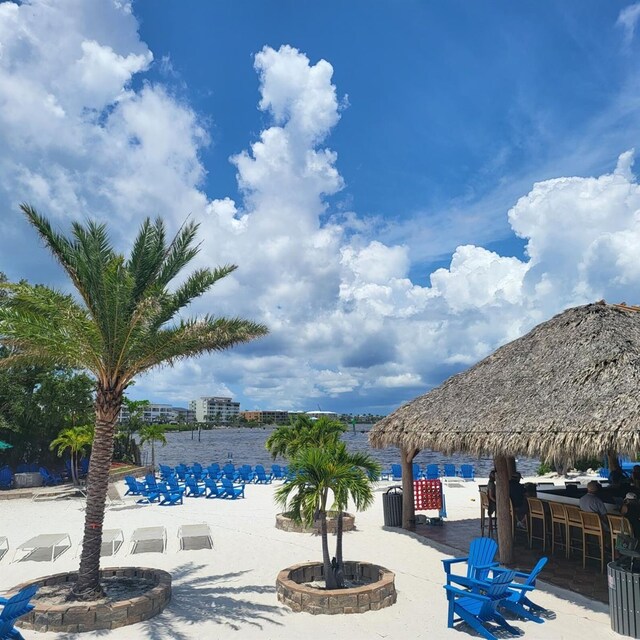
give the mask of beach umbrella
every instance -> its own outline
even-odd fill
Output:
[[[0,440],[0,450],[2,450],[12,448],[13,445],[10,444],[6,442]]]
[[[373,447],[395,446],[413,452],[427,448],[449,454],[457,452],[495,456],[498,475],[498,515],[500,520],[500,494],[505,495],[508,478],[507,456],[524,455],[544,458],[600,456],[611,450],[635,455],[640,449],[640,309],[623,305],[610,305],[602,302],[569,309],[536,327],[526,335],[503,346],[469,369],[446,380],[442,385],[411,401],[374,425],[368,436]],[[511,539],[504,530],[499,544],[508,546],[504,557],[510,556]],[[503,527],[510,519],[503,502]]]

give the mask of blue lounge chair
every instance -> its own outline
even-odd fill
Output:
[[[415,480],[424,479],[424,474],[423,474],[419,464],[413,462],[412,467],[413,479]]]
[[[271,474],[274,479],[276,479],[280,480],[284,479],[284,474],[282,469],[280,465],[276,464],[273,464],[271,468]]]
[[[516,574],[512,571],[504,571],[497,574],[491,581],[478,581],[455,576],[453,580],[468,588],[461,589],[448,583],[443,587],[447,590],[448,608],[448,627],[453,629],[455,622],[464,621],[475,631],[488,640],[497,640],[493,632],[502,629],[513,635],[521,635],[519,630],[509,624],[497,609],[507,598],[509,591],[509,584]],[[491,623],[495,624],[488,627]]]
[[[465,480],[474,480],[475,475],[473,466],[469,464],[462,464],[460,468],[460,476]]]
[[[196,480],[192,477],[187,477],[185,481],[186,491],[186,497],[200,497],[205,495],[205,489],[197,484]]]
[[[158,485],[154,474],[148,474],[146,475],[145,476],[145,484],[146,482],[147,489],[154,490],[158,489]]]
[[[10,489],[13,487],[14,479],[11,470],[7,465],[0,470],[0,488],[5,489]]]
[[[394,481],[398,481],[402,480],[402,468],[400,464],[391,464],[391,468],[392,480]]]
[[[192,464],[191,471],[192,473],[196,473],[202,476],[203,468],[201,464],[196,462]]]
[[[174,471],[170,466],[160,464],[159,467],[161,478],[166,481],[166,480],[174,474]]]
[[[237,480],[244,483],[251,483],[255,479],[255,475],[250,465],[242,465],[237,471],[235,475]]]
[[[227,478],[222,478],[222,493],[221,497],[233,499],[240,497],[244,498],[245,484],[235,484]]]
[[[204,481],[205,485],[205,498],[210,499],[223,497],[222,491],[218,486],[215,480],[206,477]]]
[[[159,493],[160,499],[159,506],[172,506],[174,505],[183,504],[184,489],[173,489],[166,485],[163,487],[159,487]]]
[[[267,475],[266,471],[262,465],[256,465],[255,470],[255,482],[261,484],[269,484],[272,482],[273,478],[272,474]]]
[[[15,621],[20,617],[30,612],[34,607],[29,601],[35,594],[39,585],[29,585],[21,590],[10,598],[4,598],[0,597],[0,604],[4,605],[2,611],[0,611],[0,639],[23,640],[25,639],[14,625]]]
[[[184,481],[188,472],[188,471],[187,467],[183,464],[178,464],[175,468],[175,472],[181,481]]]
[[[58,474],[54,473],[50,473],[45,467],[40,467],[39,472],[43,479],[43,484],[46,486],[52,486],[60,484],[64,481],[62,477]]]
[[[548,610],[535,604],[527,597],[527,593],[535,589],[536,580],[549,558],[543,557],[538,562],[530,573],[515,571],[515,577],[525,580],[521,583],[512,582],[508,591],[508,597],[502,602],[500,606],[517,615],[528,620],[538,623],[543,623],[544,619],[537,614]],[[494,574],[503,570],[501,569],[494,569]]]
[[[224,465],[222,470],[223,474],[223,478],[225,478],[233,482],[238,479],[238,473],[235,468],[234,464],[228,463]]]
[[[492,538],[484,537],[472,539],[470,546],[469,555],[466,557],[442,560],[447,578],[447,580],[456,576],[451,573],[451,565],[459,563],[467,563],[467,568],[466,577],[477,580],[482,580],[488,577],[489,571],[500,566],[494,560],[496,554],[498,550],[498,545]]]
[[[427,464],[425,475],[427,480],[431,480],[438,479],[440,474],[439,473],[439,468],[437,464]]]
[[[447,463],[443,465],[443,477],[448,478],[456,477],[456,471],[455,464]]]

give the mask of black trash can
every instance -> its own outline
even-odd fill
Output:
[[[607,566],[610,618],[612,629],[619,634],[635,638],[640,638],[640,572],[631,570],[628,560],[610,562]]]
[[[384,525],[394,527],[402,527],[402,488],[399,486],[395,486],[388,489],[383,495],[383,505]]]

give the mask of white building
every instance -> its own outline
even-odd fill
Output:
[[[316,420],[322,417],[332,420],[337,420],[339,417],[338,413],[334,412],[327,411],[323,411],[317,410],[319,411],[309,411],[305,412],[305,416],[306,415],[313,420]]]
[[[151,403],[143,408],[142,420],[147,423],[158,423],[163,424],[176,423],[181,416],[182,421],[188,421],[189,415],[188,409],[181,407],[175,407],[168,404]],[[122,405],[120,412],[118,422],[125,423],[129,421],[129,412],[126,406]]]
[[[228,397],[200,397],[199,399],[190,401],[189,408],[194,414],[197,422],[214,422],[226,423],[235,417],[238,417],[240,412],[240,402],[233,402],[232,398]]]

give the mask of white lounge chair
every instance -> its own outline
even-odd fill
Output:
[[[8,538],[3,536],[4,537],[0,537],[0,560],[8,553],[9,549],[9,547]]]
[[[62,533],[56,534],[44,534],[36,536],[30,539],[18,546],[14,555],[14,560],[18,551],[27,551],[26,555],[22,556],[19,561],[33,560],[34,561],[54,561],[61,555],[71,547],[71,540],[69,534]]]
[[[164,526],[158,526],[156,527],[145,527],[134,530],[131,538],[132,546],[130,553],[135,554],[147,552],[158,552],[163,553],[166,547],[166,530]]]
[[[114,556],[120,548],[124,542],[123,530],[119,529],[109,529],[103,531],[101,550],[101,556]]]
[[[178,529],[178,535],[181,550],[190,550],[213,549],[213,543],[210,529],[208,524],[191,524],[189,525],[181,525]]]

